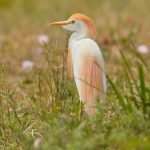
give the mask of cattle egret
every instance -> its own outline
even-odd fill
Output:
[[[62,26],[63,28],[68,30],[72,32],[72,34],[69,40],[68,49],[68,68],[70,75],[74,77],[79,97],[80,101],[80,104],[83,103],[85,107],[85,111],[91,116],[95,115],[97,111],[96,106],[97,100],[101,100],[103,101],[105,100],[106,92],[106,78],[104,62],[103,57],[101,53],[101,51],[94,39],[96,35],[96,30],[93,22],[90,18],[83,14],[77,13],[71,16],[67,21],[64,21],[54,22],[50,24],[53,25]]]

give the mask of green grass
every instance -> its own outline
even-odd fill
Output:
[[[148,31],[150,25],[149,16],[150,3],[146,0],[140,1],[133,0],[131,1],[127,0],[123,1],[97,0],[93,1],[89,0],[80,0],[72,1],[66,0],[63,3],[58,0],[46,1],[25,0],[14,0],[13,2],[9,0],[0,0],[0,13],[1,17],[0,22],[1,29],[0,30],[0,149],[44,149],[60,150],[64,149],[73,150],[79,149],[83,150],[112,149],[123,149],[127,150],[134,149],[150,149],[150,79],[149,75],[150,67],[150,53],[143,55],[139,54],[136,49],[138,45],[145,44],[150,47]],[[98,31],[97,42],[99,43],[106,62],[108,92],[107,95],[107,100],[105,104],[98,103],[98,115],[94,118],[89,118],[84,111],[81,121],[79,121],[79,100],[74,82],[68,76],[66,66],[66,62],[68,33],[60,29],[49,27],[48,22],[65,19],[75,12],[82,12],[90,16],[95,22]],[[48,35],[50,39],[49,43],[42,46],[37,42],[37,35],[44,34]],[[34,62],[34,67],[30,70],[23,70],[21,66],[22,61],[28,59]],[[43,53],[37,53],[40,48]]]

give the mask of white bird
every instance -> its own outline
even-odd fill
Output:
[[[101,51],[98,45],[94,40],[94,38],[96,35],[96,30],[93,22],[90,18],[85,15],[80,13],[76,13],[71,16],[67,21],[63,21],[55,22],[51,23],[51,25],[58,25],[72,32],[72,34],[69,40],[68,49],[68,69],[70,73],[71,76],[74,76],[75,81],[80,101],[84,104],[86,112],[91,116],[95,115],[97,111],[96,106],[97,100],[101,100],[104,101],[106,96],[106,78],[104,62],[103,57],[101,53]]]

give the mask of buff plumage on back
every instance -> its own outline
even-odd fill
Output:
[[[90,55],[86,54],[82,57],[83,59],[83,60],[80,66],[79,81],[80,79],[80,91],[83,103],[84,103],[86,111],[89,115],[95,115],[96,111],[96,101],[99,99],[103,99],[103,92],[102,75],[102,71],[100,67],[99,66],[99,58],[98,58],[94,56],[90,57],[88,56]]]
[[[73,14],[69,19],[78,19],[84,22],[87,27],[88,31],[87,29],[87,36],[92,37],[90,38],[95,38],[96,36],[96,31],[95,26],[93,22],[90,18],[85,15],[80,13],[75,13],[77,14]]]

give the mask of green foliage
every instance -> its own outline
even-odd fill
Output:
[[[53,52],[49,52],[45,55],[51,71],[50,73],[47,68],[44,72],[38,71],[40,73],[35,72],[38,84],[37,83],[38,92],[33,92],[32,97],[29,97],[28,102],[31,106],[18,106],[15,99],[15,90],[7,87],[7,85],[4,68],[2,70],[1,75],[3,80],[1,81],[2,89],[0,93],[1,110],[0,112],[1,124],[0,122],[1,129],[0,133],[2,138],[1,143],[1,148],[10,148],[17,149],[21,148],[26,149],[31,149],[34,147],[34,143],[37,139],[42,140],[38,146],[38,149],[90,149],[131,149],[135,148],[146,149],[150,147],[149,142],[150,135],[149,108],[149,88],[145,82],[145,76],[142,64],[138,64],[138,78],[135,80],[129,66],[129,63],[122,52],[124,71],[126,80],[125,81],[128,91],[122,95],[122,92],[118,86],[108,77],[108,81],[110,84],[111,90],[115,94],[108,95],[108,99],[106,104],[98,103],[99,114],[94,118],[89,118],[84,114],[81,121],[78,120],[78,102],[75,89],[69,88],[73,85],[68,86],[65,73],[65,76],[63,67],[55,68],[55,64],[61,64],[61,61],[55,58]],[[49,60],[48,55],[53,55],[54,61],[53,59]],[[64,61],[64,53],[62,56],[62,61]],[[111,95],[115,98],[115,102],[112,98]],[[69,95],[69,90],[73,94]],[[50,77],[49,81],[46,79]]]

